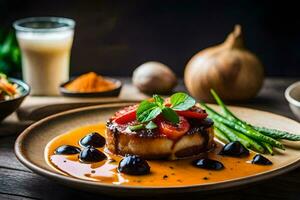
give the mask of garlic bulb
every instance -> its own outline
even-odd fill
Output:
[[[208,100],[212,99],[210,92],[211,88],[215,89],[222,99],[231,100],[241,100],[253,97],[257,94],[261,87],[263,82],[264,74],[263,66],[256,56],[245,48],[243,42],[241,29],[241,25],[236,25],[233,32],[229,34],[225,42],[219,45],[205,49],[201,51],[191,58],[185,69],[184,78],[185,84],[190,94],[198,99]]]
[[[132,80],[134,85],[141,91],[145,93],[151,94],[156,93],[161,94],[170,92],[175,87],[177,83],[177,79],[175,75],[171,70],[170,68],[163,64],[158,62],[150,61],[152,62],[147,62],[141,65],[134,70]]]

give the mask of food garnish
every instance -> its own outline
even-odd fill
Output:
[[[272,162],[268,159],[262,155],[260,154],[256,154],[251,162],[252,164],[265,165],[272,165]]]
[[[79,142],[80,145],[84,147],[92,146],[97,148],[102,147],[105,145],[105,138],[103,136],[96,132],[92,132],[94,133],[91,133],[82,138]]]
[[[152,121],[150,121],[145,127],[145,128],[150,130],[153,129],[157,128],[157,125]]]
[[[238,141],[242,143],[246,148],[250,149],[259,153],[268,153],[272,155],[274,154],[273,148],[278,148],[284,150],[284,145],[278,140],[282,139],[294,141],[300,141],[300,136],[295,134],[288,133],[288,132],[279,130],[262,127],[258,127],[250,124],[240,119],[231,112],[223,102],[216,92],[212,88],[211,93],[218,104],[221,108],[222,114],[219,113],[203,102],[200,103],[206,110],[210,118],[214,119],[214,127],[217,138],[226,143],[230,142]]]
[[[179,119],[179,121],[175,126],[174,123],[166,121],[161,121],[159,122],[160,132],[167,136],[169,138],[175,140],[185,134],[190,129],[190,125],[186,119],[184,117],[180,116]]]
[[[240,142],[236,141],[232,142],[231,142],[225,145],[219,153],[219,155],[229,156],[236,157],[245,157],[250,155],[249,150],[243,146]]]
[[[136,119],[136,110],[138,106],[138,104],[135,105],[131,106],[129,106],[127,107],[121,110],[120,110],[117,112],[115,114],[112,118],[116,123],[120,124],[124,124],[130,121],[132,121]]]
[[[55,155],[68,155],[79,154],[78,157],[81,162],[87,162],[89,163],[94,162],[98,162],[106,159],[107,158],[105,154],[97,149],[97,148],[102,147],[104,146],[106,141],[105,138],[98,133],[97,132],[93,132],[88,134],[84,137],[79,140],[78,143],[82,147],[84,147],[82,149],[78,147],[70,145],[63,145],[58,147],[54,152]]]
[[[63,145],[59,147],[55,150],[55,154],[60,155],[69,155],[76,154],[80,153],[80,148],[76,147],[77,146],[67,145]]]
[[[151,102],[147,100],[142,101],[138,107],[136,113],[138,122],[146,122],[150,121],[154,119],[160,114],[167,120],[175,124],[179,123],[179,117],[177,112],[175,111],[185,111],[189,109],[194,106],[196,102],[193,98],[188,95],[184,93],[174,93],[170,98],[170,105],[168,105],[164,104],[164,99],[157,95],[153,95],[153,102]],[[206,113],[198,113],[204,118],[207,116]]]
[[[208,116],[204,111],[199,108],[195,107],[196,101],[191,97],[184,93],[180,92],[172,95],[169,99],[165,100],[160,96],[155,94],[151,100],[145,100],[141,102],[138,106],[130,107],[122,113],[117,113],[114,121],[120,124],[124,124],[136,120],[140,123],[139,124],[131,125],[128,127],[131,131],[135,131],[143,129],[154,129],[159,127],[161,131],[171,138],[176,138],[185,133],[186,133],[190,126],[187,121],[184,117],[189,118],[200,119],[204,119]],[[162,118],[165,120],[160,120]],[[156,124],[158,122],[159,126]],[[155,120],[156,122],[152,121]],[[173,127],[176,126],[176,128]]]
[[[8,100],[13,99],[19,96],[20,94],[20,92],[17,85],[15,84],[10,83],[5,74],[0,73],[0,101],[4,100]]]
[[[196,167],[205,169],[214,170],[220,170],[224,168],[224,165],[220,162],[219,161],[206,158],[201,158],[203,159],[198,159],[194,161],[193,160],[193,165]]]
[[[86,147],[80,152],[79,157],[80,161],[85,162],[98,162],[106,159],[107,158],[105,154],[97,149],[91,146],[87,146],[89,147]]]
[[[126,155],[120,162],[118,168],[118,170],[119,172],[131,175],[142,175],[149,174],[150,172],[150,167],[147,162],[147,161],[140,157],[136,155]]]
[[[112,90],[116,88],[116,84],[113,82],[109,80],[108,80],[101,76],[93,72],[89,72],[89,73],[81,75],[74,80],[69,83],[65,86],[66,89],[73,92],[79,92],[83,93],[94,92],[102,92]]]

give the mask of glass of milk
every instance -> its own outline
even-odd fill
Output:
[[[13,25],[16,30],[17,39],[21,50],[22,58],[22,68],[23,78],[31,87],[31,95],[59,95],[59,85],[63,82],[69,80],[69,67],[70,53],[72,45],[74,32],[75,22],[71,19],[56,17],[34,17],[32,18],[27,18],[15,21]]]

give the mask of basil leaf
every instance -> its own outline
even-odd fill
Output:
[[[152,121],[150,121],[146,126],[145,128],[147,129],[151,129],[149,130],[157,128],[157,125]]]
[[[162,110],[162,115],[163,113],[164,118],[171,122],[175,124],[179,123],[179,117],[176,112],[172,109],[168,107],[164,107]]]
[[[194,100],[191,96],[190,96],[184,93],[174,93],[170,98],[171,104],[173,105],[170,107],[174,110],[183,111],[183,110],[187,110],[196,104],[195,98]]]
[[[155,101],[155,103],[157,103],[161,108],[163,106],[164,100],[161,96],[155,94],[154,96],[153,94],[153,97]]]
[[[157,103],[146,101],[148,100],[145,100],[141,102],[138,108],[136,113],[137,117],[137,120],[141,122],[146,122],[151,120],[155,118],[162,112],[160,108],[155,104]]]

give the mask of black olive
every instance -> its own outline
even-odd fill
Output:
[[[105,144],[105,138],[103,136],[96,132],[92,132],[94,133],[91,133],[82,138],[79,142],[80,145],[85,147],[90,146],[92,146],[96,148],[103,147]]]
[[[68,145],[64,145],[59,147],[55,150],[55,154],[62,155],[69,155],[76,154],[80,152],[80,148],[79,148],[75,146]]]
[[[81,151],[79,155],[79,159],[84,162],[98,162],[106,159],[107,158],[106,155],[97,149],[93,147],[87,147],[85,148]]]
[[[249,150],[244,147],[240,142],[236,141],[235,142],[231,142],[225,145],[221,151],[218,153],[221,155],[236,157],[241,157],[248,156],[249,154]]]
[[[206,118],[202,120],[201,119],[200,123],[204,128],[208,128],[212,126],[214,124],[213,120],[209,118]]]
[[[193,165],[199,168],[214,170],[220,170],[224,168],[224,166],[221,162],[214,160],[206,158],[202,158],[204,159],[198,159],[194,161],[193,160]]]
[[[264,165],[272,165],[273,163],[268,159],[260,154],[256,154],[253,159],[251,163],[253,164]]]
[[[147,162],[147,161],[136,155],[126,155],[120,162],[118,167],[118,171],[126,174],[133,175],[142,175],[150,173],[150,167]]]

